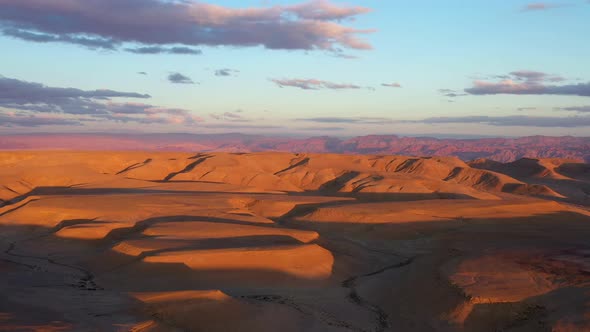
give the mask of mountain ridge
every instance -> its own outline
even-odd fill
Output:
[[[306,138],[262,136],[235,133],[225,134],[116,134],[89,133],[87,134],[50,134],[0,135],[0,150],[49,150],[53,149],[122,151],[137,150],[165,151],[236,152],[263,152],[267,151],[301,153],[378,154],[420,156],[455,156],[465,161],[469,161],[483,158],[500,162],[512,162],[522,158],[558,158],[579,161],[590,162],[590,137],[554,136],[531,136],[516,138],[443,139],[427,137],[406,137],[395,135],[371,135],[348,138],[342,138],[327,136],[319,136]]]

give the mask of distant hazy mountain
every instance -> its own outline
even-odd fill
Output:
[[[0,149],[61,149],[84,150],[148,150],[171,151],[191,151],[210,152],[214,151],[235,152],[248,152],[271,151],[365,154],[396,154],[422,156],[456,156],[464,160],[484,158],[502,162],[510,162],[524,157],[535,158],[563,158],[590,161],[590,137],[560,137],[538,136],[515,138],[443,139],[424,137],[402,137],[394,135],[374,135],[357,137],[346,139],[331,137],[292,138],[235,134],[104,134],[44,134],[6,135],[0,136]]]

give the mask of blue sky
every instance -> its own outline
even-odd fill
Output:
[[[31,7],[42,0],[5,0],[0,3],[0,46],[2,53],[0,68],[5,91],[17,83],[40,83],[46,88],[73,88],[85,91],[104,89],[150,95],[148,100],[113,96],[91,100],[108,106],[83,111],[64,111],[61,104],[45,106],[54,100],[15,100],[15,96],[0,93],[0,132],[235,132],[277,134],[346,136],[368,134],[396,134],[411,135],[436,134],[519,136],[524,135],[590,135],[590,46],[586,36],[590,28],[590,2],[582,0],[546,2],[514,1],[387,1],[373,0],[341,2],[333,1],[200,1],[215,6],[215,13],[240,8],[263,10],[279,6],[292,16],[289,8],[304,4],[306,14],[292,19],[302,26],[326,22],[347,28],[375,30],[353,35],[373,47],[369,49],[335,43],[324,49],[307,45],[283,48],[266,45],[245,46],[228,36],[215,46],[202,45],[198,42],[178,43],[163,32],[160,40],[127,41],[126,25],[109,29],[90,27],[101,33],[79,33],[80,18],[59,0],[42,12],[34,12]],[[189,46],[202,54],[135,54],[125,48]],[[120,38],[125,43],[113,48],[90,48],[63,37]],[[309,15],[324,4],[331,14],[340,8],[358,8],[345,18],[318,19]],[[140,114],[150,121],[137,120],[138,112],[112,110],[127,103],[151,105]],[[96,24],[108,24],[112,18],[108,8],[93,8],[89,5],[84,9],[100,18]],[[23,37],[23,32],[61,40],[40,42]],[[194,84],[174,84],[169,77],[177,72]],[[146,0],[141,6],[153,11],[159,0]],[[290,38],[291,31],[277,31],[272,38]],[[214,75],[220,69],[231,69],[228,76]],[[194,7],[198,17],[210,7]],[[104,113],[108,107],[108,116],[98,116],[93,112]],[[241,29],[257,28],[250,22]],[[134,11],[127,13],[132,21]]]

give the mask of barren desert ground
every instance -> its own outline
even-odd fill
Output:
[[[503,331],[590,331],[590,165],[561,159],[523,159],[505,164],[484,159],[466,163],[454,157],[361,156],[328,154],[255,153],[226,153],[13,151],[0,154],[0,331]]]

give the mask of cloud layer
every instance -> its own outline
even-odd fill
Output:
[[[380,117],[353,117],[355,118],[349,117],[348,118],[342,117],[315,117],[313,118],[307,118],[295,119],[298,121],[302,121],[320,123],[327,123],[350,124],[367,124],[380,125],[388,123],[392,123],[391,119]]]
[[[247,119],[243,116],[244,111],[242,110],[234,110],[236,111],[225,112],[220,114],[216,114],[214,113],[210,114],[210,117],[216,120],[221,120],[229,122],[251,122],[251,120]]]
[[[362,89],[363,87],[357,85],[351,84],[347,84],[335,83],[327,81],[315,79],[272,79],[270,80],[280,87],[292,87],[299,88],[305,90],[315,90],[328,89],[333,90],[356,89]]]
[[[0,31],[7,36],[40,43],[59,42],[80,45],[91,48],[113,50],[120,49],[143,54],[165,53],[182,54],[199,54],[198,46],[260,46],[270,49],[328,50],[337,52],[340,48],[357,49],[370,49],[371,45],[360,36],[374,31],[343,25],[359,15],[371,12],[367,7],[338,5],[328,0],[316,0],[290,5],[277,5],[268,7],[232,8],[201,2],[156,0],[0,0]],[[137,47],[128,47],[129,43]]]
[[[6,126],[79,125],[86,122],[93,122],[101,120],[121,122],[132,122],[146,124],[182,124],[189,125],[201,121],[188,110],[172,108],[165,108],[143,103],[119,102],[115,101],[116,98],[149,99],[150,95],[133,92],[124,92],[109,90],[84,90],[72,88],[49,87],[38,83],[29,82],[0,76],[0,115],[2,119],[0,125]]]
[[[590,96],[590,83],[583,83],[567,85],[550,85],[522,83],[511,81],[513,80],[506,80],[499,82],[474,81],[474,87],[465,89],[466,92],[473,95],[487,95],[504,94],[527,95],[561,95],[584,96]]]
[[[192,55],[198,55],[202,54],[202,50],[186,47],[169,47],[151,46],[146,47],[126,48],[125,50],[132,53],[141,54],[171,54]]]
[[[483,124],[495,126],[512,126],[535,127],[562,127],[569,128],[590,126],[590,117],[553,117],[531,116],[465,116],[461,117],[433,117],[415,121],[403,121],[409,123],[443,124]]]
[[[79,121],[52,116],[43,115],[45,116],[32,115],[28,115],[11,113],[4,114],[0,111],[0,126],[9,127],[29,127],[52,126],[78,126],[83,124]]]
[[[498,75],[494,76],[501,81],[495,81],[477,80],[473,82],[473,87],[465,89],[468,94],[477,95],[490,95],[503,94],[526,95],[561,95],[584,96],[590,96],[590,83],[565,84],[557,85],[556,82],[566,81],[566,79],[560,76],[552,75],[541,72],[522,70],[512,72],[507,75]]]
[[[568,107],[556,108],[556,110],[568,111],[573,112],[586,113],[586,112],[590,113],[590,105],[585,105],[587,106],[574,106]]]

